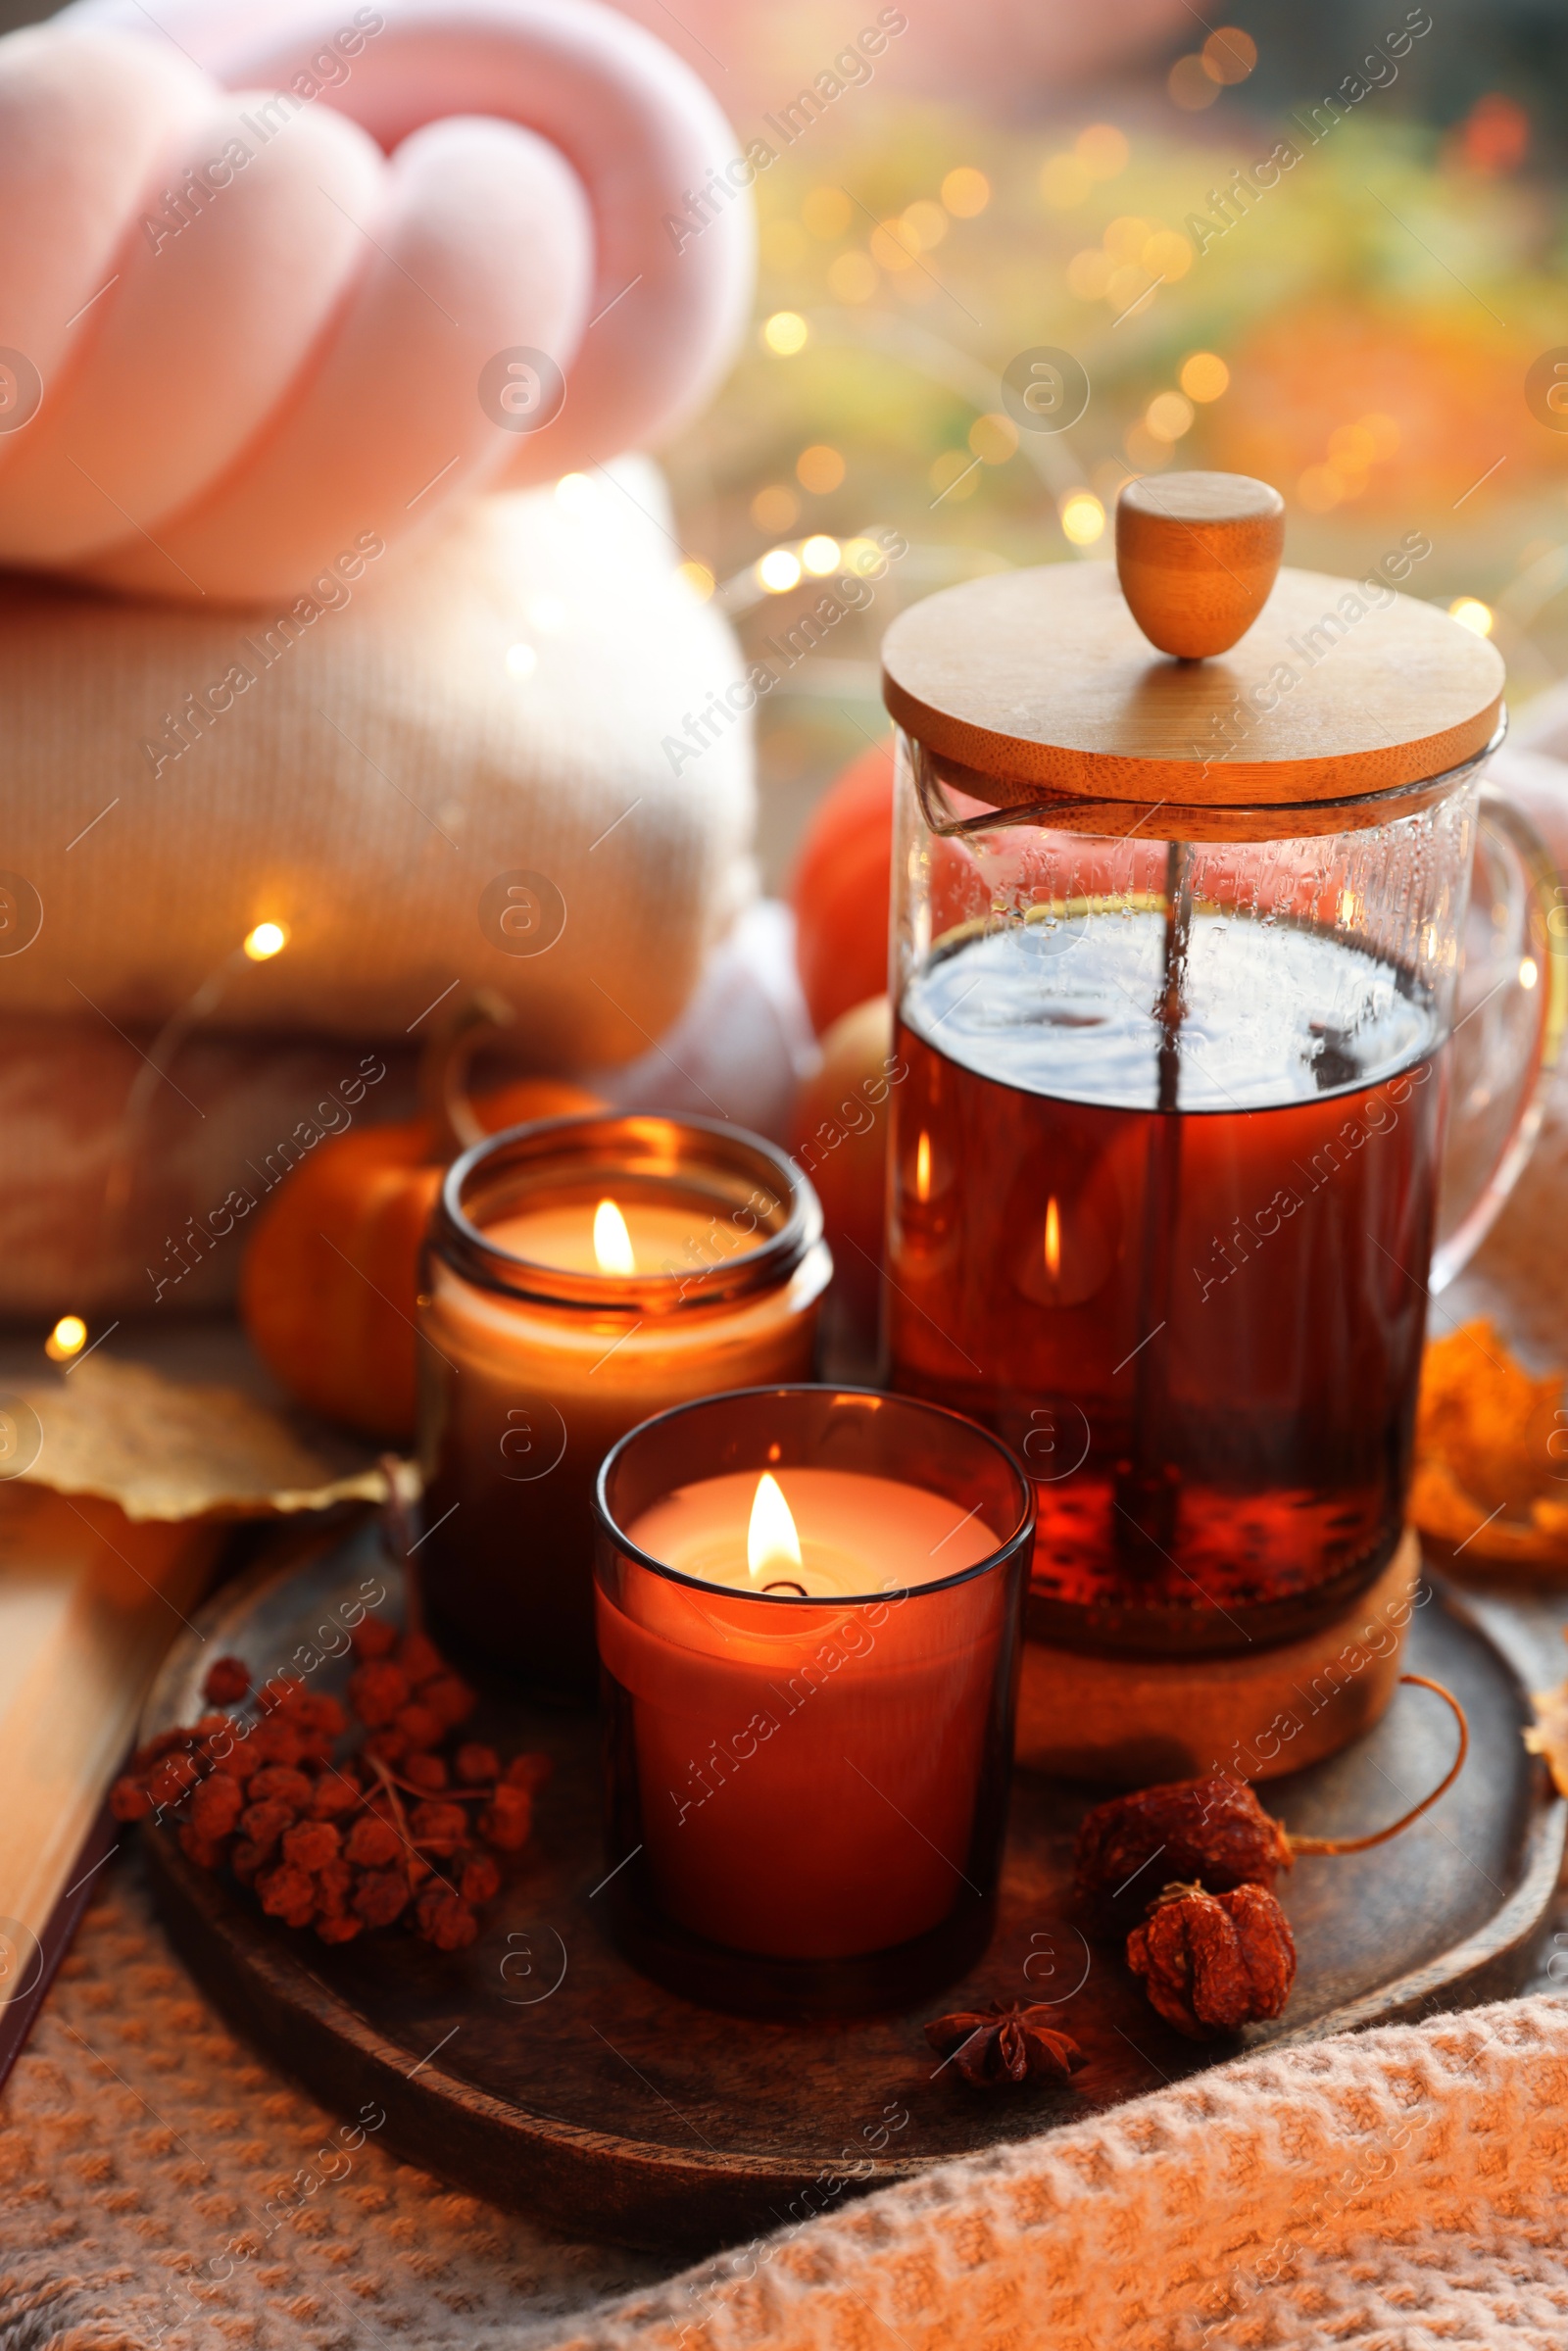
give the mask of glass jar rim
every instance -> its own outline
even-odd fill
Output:
[[[429,1248],[444,1263],[478,1288],[530,1302],[605,1314],[669,1315],[731,1304],[785,1284],[822,1239],[822,1210],[808,1178],[778,1146],[747,1130],[694,1115],[605,1110],[527,1122],[483,1138],[453,1163],[443,1179],[429,1229]],[[611,1275],[547,1266],[497,1246],[470,1213],[478,1187],[560,1161],[561,1180],[569,1180],[574,1158],[583,1174],[602,1166],[616,1143],[629,1157],[624,1173],[633,1182],[653,1173],[700,1187],[700,1170],[724,1170],[752,1185],[750,1200],[737,1189],[734,1214],[747,1213],[763,1186],[783,1218],[760,1245],[685,1271]]]
[[[624,1434],[604,1457],[593,1486],[593,1509],[599,1533],[638,1567],[685,1589],[765,1608],[831,1610],[859,1608],[949,1592],[1004,1568],[1034,1539],[1036,1510],[1034,1484],[1005,1442],[967,1416],[918,1397],[853,1384],[798,1382],[721,1391],[670,1406]],[[892,1586],[862,1594],[822,1596],[736,1589],[687,1575],[640,1548],[614,1518],[608,1495],[609,1483],[621,1458],[635,1443],[688,1415],[763,1397],[784,1398],[811,1396],[863,1400],[959,1428],[1000,1461],[1015,1482],[1022,1500],[1017,1524],[983,1559],[941,1580],[904,1587]],[[759,1469],[791,1466],[763,1462]]]
[[[1285,803],[1219,803],[1199,808],[1174,802],[1149,805],[1085,795],[1051,794],[1024,780],[968,768],[906,732],[915,756],[915,785],[922,821],[938,837],[958,838],[1016,826],[1150,841],[1186,840],[1257,844],[1382,828],[1426,811],[1473,779],[1500,749],[1508,730],[1506,707],[1489,743],[1457,764],[1433,776],[1343,798]],[[980,814],[951,817],[936,807],[936,795],[951,786],[978,804]],[[1001,802],[987,799],[984,787],[1002,786],[1020,797]],[[1164,825],[1152,821],[1162,808],[1167,812]]]

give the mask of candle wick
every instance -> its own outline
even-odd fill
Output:
[[[805,1586],[791,1579],[775,1579],[762,1586],[763,1592],[787,1592],[803,1597],[808,1596]]]

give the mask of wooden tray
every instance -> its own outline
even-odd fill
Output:
[[[986,1960],[949,1996],[910,2015],[805,2026],[753,2024],[687,2004],[642,1980],[605,1938],[596,1902],[604,1876],[596,1724],[490,1696],[472,1728],[506,1748],[548,1748],[558,1774],[539,1805],[537,1839],[469,1951],[447,1958],[397,1930],[335,1949],[269,1921],[229,1883],[188,1866],[168,1834],[144,1835],[150,1872],[171,1933],[194,1974],[238,2029],[336,2111],[384,2106],[387,2141],[406,2158],[498,2203],[539,2215],[568,2231],[663,2251],[706,2252],[992,2145],[1063,2124],[1240,2053],[1501,1995],[1521,1981],[1559,1874],[1566,1809],[1519,1739],[1529,1705],[1512,1669],[1459,1603],[1438,1592],[1413,1618],[1407,1664],[1451,1686],[1470,1713],[1473,1756],[1455,1788],[1402,1838],[1361,1857],[1302,1860],[1281,1887],[1300,1950],[1299,1978],[1283,2019],[1204,2048],[1184,2041],[1155,2018],[1114,1947],[1085,1941],[1065,1899],[1074,1828],[1089,1795],[1025,1774],[1017,1782],[999,1931]],[[143,1734],[198,1713],[200,1677],[217,1654],[242,1654],[258,1677],[318,1653],[317,1629],[370,1577],[397,1589],[372,1524],[316,1555],[255,1568],[220,1592],[170,1659],[150,1700]],[[1267,1789],[1268,1804],[1300,1833],[1351,1832],[1386,1821],[1442,1775],[1452,1753],[1452,1718],[1431,1693],[1402,1688],[1385,1721],[1351,1751]],[[1070,2090],[974,2091],[930,2053],[920,2029],[927,2016],[1000,1997],[1050,2000],[1091,2060]],[[312,1686],[339,1686],[345,1667],[321,1662]]]

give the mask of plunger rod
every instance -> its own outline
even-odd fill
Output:
[[[1117,1539],[1122,1551],[1153,1571],[1174,1542],[1178,1490],[1169,1452],[1167,1400],[1168,1328],[1181,1182],[1180,1046],[1192,920],[1191,852],[1189,843],[1174,840],[1167,845],[1161,991],[1156,1009],[1160,1028],[1155,1105],[1147,1159],[1139,1296],[1139,1334],[1128,1459],[1117,1481]]]

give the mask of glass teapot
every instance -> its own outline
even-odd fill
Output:
[[[1533,1137],[1540,1073],[1561,1034],[1568,969],[1550,953],[1551,866],[1532,828],[1479,778],[1503,730],[1503,665],[1493,645],[1391,584],[1279,570],[1285,510],[1274,490],[1239,476],[1189,473],[1130,484],[1117,509],[1117,568],[1066,564],[971,580],[901,614],[884,641],[885,698],[899,729],[892,982],[904,1081],[895,1087],[884,1341],[892,1386],[967,1411],[1008,1440],[1035,1476],[1040,1505],[1028,1629],[1069,1648],[1217,1655],[1302,1637],[1348,1607],[1387,1566],[1400,1538],[1428,1303],[1468,900],[1481,821],[1495,906],[1473,930],[1465,992],[1488,1030],[1486,1089],[1506,1107],[1435,1269],[1451,1274],[1497,1209]]]

